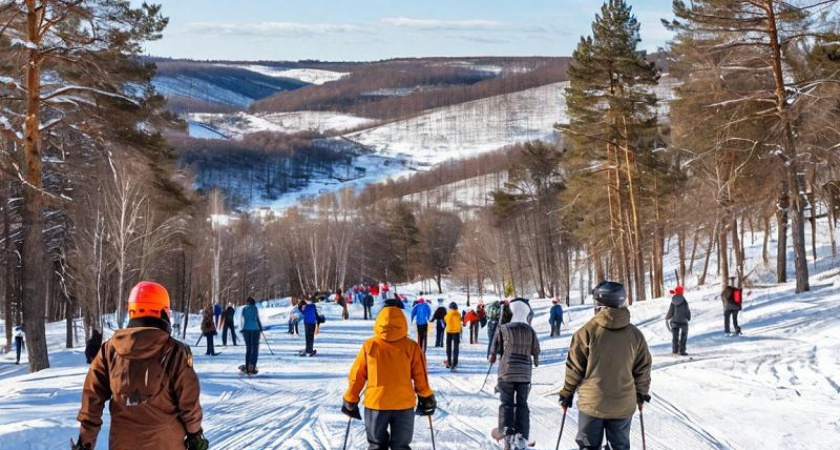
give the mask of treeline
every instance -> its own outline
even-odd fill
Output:
[[[460,64],[428,64],[425,60],[413,61],[400,60],[362,66],[354,70],[352,74],[338,81],[318,86],[312,86],[292,92],[285,92],[257,102],[251,108],[256,111],[274,112],[308,110],[339,111],[360,116],[388,120],[404,118],[427,109],[462,103],[492,96],[515,92],[564,80],[567,60],[562,58],[545,58],[516,62],[516,67],[498,73],[476,66]]]

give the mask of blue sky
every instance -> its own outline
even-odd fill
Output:
[[[152,55],[200,59],[277,60],[319,59],[324,60],[374,60],[398,57],[449,56],[569,56],[582,34],[588,34],[592,20],[602,4],[600,0],[236,0],[151,0],[163,4],[164,14],[170,17],[170,24],[162,40],[148,44],[146,51]],[[642,47],[651,51],[663,45],[669,36],[658,21],[671,16],[671,0],[628,0],[642,24]]]

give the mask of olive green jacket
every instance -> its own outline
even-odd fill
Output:
[[[572,339],[566,365],[565,383],[560,395],[567,397],[578,391],[578,407],[580,411],[590,416],[602,419],[618,419],[630,417],[635,413],[637,401],[637,393],[648,395],[651,381],[651,370],[652,360],[645,337],[639,329],[630,324],[630,311],[626,308],[604,308],[582,328],[576,332]]]

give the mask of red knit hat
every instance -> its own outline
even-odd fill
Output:
[[[684,293],[684,287],[680,285],[679,285],[674,289],[669,292],[673,295],[683,295]]]

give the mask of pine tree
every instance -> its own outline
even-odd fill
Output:
[[[656,107],[657,99],[650,89],[658,83],[659,74],[653,63],[647,61],[644,52],[638,51],[640,25],[625,0],[610,0],[605,2],[592,25],[592,35],[580,39],[568,71],[571,86],[567,90],[567,101],[570,124],[561,126],[570,148],[570,162],[574,168],[570,177],[571,192],[587,194],[586,201],[592,206],[586,216],[602,217],[601,223],[608,224],[606,233],[600,228],[596,240],[605,234],[609,236],[609,250],[618,254],[613,259],[621,261],[622,273],[618,275],[628,283],[634,282],[638,299],[646,299],[644,254],[645,242],[642,231],[642,208],[639,191],[639,160],[653,149],[651,137],[656,134],[657,124]],[[589,242],[594,250],[603,246],[598,240]]]

